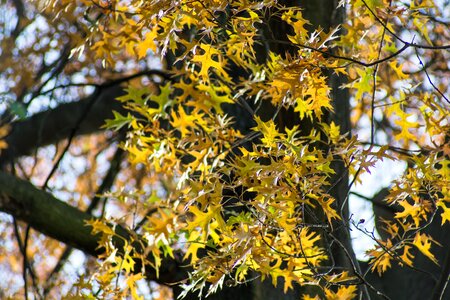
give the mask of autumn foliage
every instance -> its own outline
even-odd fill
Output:
[[[71,61],[64,74],[69,78],[90,69],[83,85],[98,87],[120,83],[125,92],[116,99],[125,109],[114,113],[104,126],[124,137],[118,145],[128,156],[127,169],[112,191],[102,191],[101,196],[116,203],[108,208],[112,211],[85,223],[99,239],[100,259],[65,292],[54,292],[62,297],[145,299],[139,287],[151,268],[158,276],[165,259],[180,260],[188,269],[188,278],[177,283],[183,288],[180,297],[196,293],[206,296],[256,280],[267,280],[287,293],[301,286],[306,288],[301,299],[355,299],[370,292],[388,298],[368,281],[367,271],[381,275],[394,266],[414,269],[416,259],[424,255],[432,264],[441,265],[434,252],[441,244],[425,229],[435,223],[445,226],[450,222],[450,148],[448,52],[450,48],[449,18],[439,1],[397,1],[377,0],[339,1],[332,10],[346,16],[342,23],[331,21],[326,29],[308,17],[305,7],[288,5],[283,1],[91,1],[50,1],[34,5],[51,21],[57,15],[68,23],[78,22],[80,29],[71,38],[67,59]],[[363,220],[355,220],[348,211],[348,199],[352,189],[383,160],[398,161],[404,175],[393,180],[381,204],[395,211],[391,217],[377,220],[379,235],[363,229]],[[349,230],[359,231],[374,238],[374,246],[366,252],[369,262],[368,271],[361,269],[351,246]],[[71,86],[46,82],[36,94],[48,95]],[[0,150],[8,146],[2,140],[9,130],[6,124],[0,127]],[[96,73],[108,74],[105,83],[96,78]],[[11,73],[30,76],[15,68],[11,61]],[[116,230],[118,226],[128,233],[126,238]],[[28,166],[20,172],[23,176],[32,169]],[[83,149],[83,140],[73,142]],[[150,68],[141,69],[151,59]],[[8,72],[3,78],[14,80]],[[116,75],[122,68],[124,78]]]

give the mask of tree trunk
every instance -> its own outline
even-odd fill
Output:
[[[318,293],[317,288],[309,286],[304,287],[296,286],[285,295],[283,288],[284,282],[280,278],[274,288],[270,279],[262,281],[258,278],[253,280],[249,279],[249,283],[238,286],[227,287],[206,298],[213,300],[259,300],[300,299],[304,293],[313,295]],[[336,10],[338,1],[322,0],[301,0],[299,1],[282,1],[284,5],[302,7],[305,18],[312,21],[311,31],[316,29],[320,26],[326,30],[343,22],[345,12],[343,8]],[[329,83],[332,89],[332,96],[335,112],[329,119],[341,126],[341,132],[346,133],[350,131],[349,108],[349,92],[340,88],[343,82],[341,78],[329,73]],[[336,183],[330,194],[336,198],[339,207],[343,205],[344,217],[348,217],[348,206],[345,200],[347,195],[348,177],[346,170],[342,163],[335,162],[334,167],[336,174],[333,179]],[[351,269],[352,263],[350,259],[357,264],[351,244],[348,228],[344,228],[334,234],[342,241],[350,257],[339,247],[333,249],[333,259],[336,265]],[[298,118],[297,114],[291,109],[287,110],[282,109],[278,114],[276,122],[278,128],[282,131],[286,128],[291,128],[295,125],[301,125],[300,128],[310,128],[315,124],[306,124]],[[237,126],[241,131],[245,132],[255,125],[245,109],[230,105],[227,109],[227,114],[234,116],[237,121]],[[287,29],[284,23],[274,18],[268,24],[269,28],[262,29],[268,39],[272,38],[287,41]],[[290,52],[294,55],[294,48],[284,44],[270,43],[268,48],[282,56]],[[270,105],[266,105],[257,112],[264,121],[274,116],[276,108]],[[267,54],[264,47],[260,47],[259,60],[264,61]],[[198,299],[197,295],[188,295],[186,299]],[[174,290],[175,298],[179,293],[178,288]]]

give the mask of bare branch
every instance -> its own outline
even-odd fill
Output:
[[[434,288],[431,300],[439,300],[444,299],[444,294],[448,285],[450,276],[450,250],[447,250],[447,252],[444,263],[443,264],[443,268],[437,283],[436,284]]]
[[[124,155],[124,151],[122,148],[118,147],[112,159],[111,160],[109,169],[104,178],[102,183],[97,190],[96,193],[91,202],[85,212],[92,215],[92,211],[96,208],[99,203],[101,199],[100,195],[104,193],[111,188],[114,182],[116,177],[120,170],[120,164]],[[67,246],[64,250],[55,266],[47,277],[46,284],[44,291],[44,295],[47,295],[50,290],[50,283],[52,279],[62,268],[73,251],[73,247]]]

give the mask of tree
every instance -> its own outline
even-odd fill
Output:
[[[167,298],[171,292],[175,297],[221,299],[448,299],[446,287],[450,272],[449,215],[449,137],[448,100],[449,18],[445,1],[221,1],[54,1],[25,3],[20,0],[3,2],[2,61],[2,122],[0,126],[0,210],[7,214],[2,215],[2,263],[4,296],[46,298]],[[352,191],[383,160],[397,161],[405,173],[369,198]],[[370,231],[348,211],[350,194],[372,201],[377,229]],[[367,250],[368,262],[357,261],[350,236],[351,229],[370,236],[375,244]],[[71,270],[69,264],[82,265]]]

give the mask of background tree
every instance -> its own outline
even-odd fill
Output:
[[[2,296],[48,298],[74,297],[119,298],[128,296],[165,299],[171,293],[197,299],[199,291],[213,299],[278,299],[286,292],[285,299],[351,299],[357,297],[379,299],[444,299],[450,267],[448,232],[449,171],[448,76],[449,23],[444,1],[266,1],[262,2],[218,1],[126,1],[55,1],[25,3],[18,0],[2,2],[1,62],[2,98],[0,198],[2,247]],[[355,220],[348,211],[350,189],[381,160],[404,161],[405,174],[367,200],[373,202],[378,233],[365,229],[363,220]],[[348,230],[359,231],[374,238],[374,247],[368,250],[369,263],[356,261]]]

